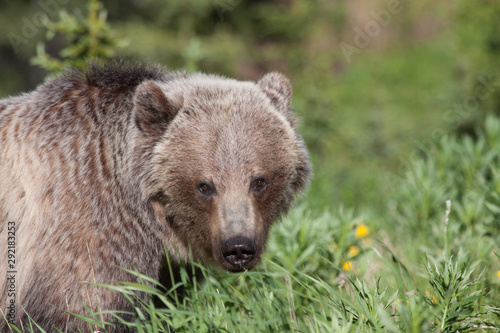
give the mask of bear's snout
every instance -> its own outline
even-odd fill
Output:
[[[246,237],[239,236],[231,238],[223,243],[222,242],[221,249],[222,255],[224,259],[227,264],[225,266],[228,270],[237,272],[252,268],[254,266],[257,249],[256,243],[252,240]]]

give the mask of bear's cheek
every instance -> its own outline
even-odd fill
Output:
[[[160,203],[153,206],[156,214],[160,219],[166,223],[171,230],[181,241],[185,247],[186,252],[189,248],[195,260],[200,260],[206,263],[213,262],[212,255],[212,244],[211,219],[213,214],[212,203],[201,199],[197,194],[195,189],[190,183],[178,178],[170,180],[171,185],[165,193],[164,205]]]
[[[262,230],[267,234],[273,223],[279,219],[282,213],[286,212],[291,200],[288,189],[288,177],[279,175],[273,178],[271,185],[269,189],[262,198],[256,198],[255,203],[255,210],[260,217],[262,222]]]
[[[208,263],[209,262],[213,262],[213,251],[212,247],[214,238],[217,238],[218,234],[214,234],[212,221],[213,217],[212,207],[209,203],[202,205],[196,203],[194,198],[191,198],[190,216],[179,226],[179,232],[184,232],[188,242],[190,244],[193,254],[196,258]]]

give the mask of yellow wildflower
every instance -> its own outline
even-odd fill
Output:
[[[400,305],[404,304],[402,299],[399,299],[393,302],[393,303],[395,310],[399,311],[399,309]],[[406,300],[406,304],[409,306],[410,306],[410,302],[407,298]]]
[[[357,227],[355,231],[355,237],[358,238],[362,238],[368,235],[369,233],[369,228],[361,221],[359,225]]]
[[[355,256],[359,254],[360,250],[358,246],[350,246],[348,249],[348,254],[347,254],[349,258],[355,257]]]
[[[393,304],[396,311],[399,311],[400,305],[404,304],[403,303],[403,300],[399,299],[395,301],[394,300]],[[406,301],[407,305],[409,305],[409,301],[407,299]]]
[[[352,261],[347,261],[342,264],[342,269],[346,271],[351,271],[352,269]]]
[[[500,270],[498,271],[497,272],[497,278],[500,279]]]
[[[425,292],[426,296],[430,298],[431,298],[431,302],[433,303],[437,303],[438,302],[436,297],[434,295],[430,294],[430,293],[426,288]]]

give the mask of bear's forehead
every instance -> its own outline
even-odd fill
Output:
[[[271,103],[269,99],[255,83],[223,79],[209,80],[203,76],[200,81],[196,80],[186,87],[176,86],[177,92],[170,90],[169,94],[178,96],[182,94],[182,106],[174,122],[183,127],[192,127],[201,132],[235,132],[256,133],[265,130],[273,130],[288,125],[283,123],[283,119]]]
[[[232,150],[257,151],[263,146],[277,149],[281,145],[290,140],[288,136],[287,130],[279,117],[259,109],[245,110],[236,107],[231,110],[211,110],[208,112],[194,112],[184,111],[174,120],[175,124],[170,127],[169,137],[176,141],[177,144],[184,145],[192,145],[191,149],[202,149],[214,152],[224,150],[228,152]]]
[[[245,144],[249,143],[256,144],[260,141],[266,139],[270,144],[276,141],[285,140],[289,135],[287,125],[279,115],[265,99],[262,103],[247,103],[236,98],[235,100],[215,101],[211,102],[203,101],[190,105],[186,105],[179,113],[174,121],[176,124],[174,131],[178,131],[181,136],[186,136],[186,139],[192,138],[198,141],[223,145],[230,143],[239,144]]]
[[[163,83],[159,83],[168,98],[178,99],[182,95],[182,104],[185,106],[190,106],[202,108],[211,106],[223,109],[231,110],[230,106],[235,104],[246,105],[250,105],[255,102],[266,103],[267,98],[260,89],[254,82],[246,81],[239,81],[218,76],[196,73],[182,79]]]
[[[259,90],[255,87],[251,86],[230,86],[226,85],[222,86],[214,85],[216,86],[202,86],[193,88],[193,90],[185,93],[185,102],[187,106],[192,106],[210,110],[210,108],[217,108],[217,112],[234,112],[240,110],[245,110],[250,109],[255,106],[259,106],[264,107],[268,105],[268,98]]]
[[[213,176],[205,178],[221,177],[226,178],[240,176],[247,180],[249,175],[264,174],[271,172],[275,169],[283,168],[282,164],[287,164],[286,154],[290,154],[289,150],[293,146],[292,139],[288,137],[286,128],[277,116],[267,110],[253,107],[253,111],[244,110],[235,107],[232,112],[214,110],[210,113],[202,112],[195,115],[193,113],[181,115],[176,120],[177,126],[171,128],[169,146],[176,150],[175,156],[190,162],[189,167],[194,171]]]
[[[174,89],[183,95],[183,105],[170,127],[169,135],[170,147],[175,146],[175,150],[185,159],[191,162],[189,167],[204,173],[214,169],[214,174],[221,175],[238,174],[242,176],[283,168],[287,159],[283,158],[286,154],[293,155],[290,151],[295,139],[291,127],[282,114],[274,108],[269,99],[255,83],[224,79],[218,80],[213,80],[203,77],[199,80],[190,82],[183,87],[177,85]]]

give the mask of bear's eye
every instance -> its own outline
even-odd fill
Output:
[[[209,184],[205,183],[201,182],[203,183],[199,183],[197,187],[200,193],[205,196],[212,196],[214,193],[215,195],[215,189]]]
[[[257,178],[252,182],[252,186],[251,187],[254,192],[259,193],[263,192],[267,186],[267,182],[265,178]]]

